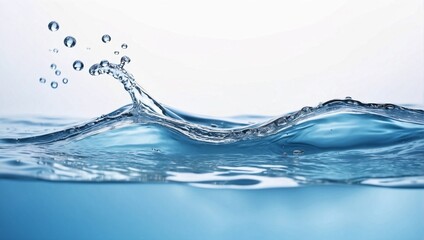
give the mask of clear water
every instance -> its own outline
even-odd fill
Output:
[[[110,35],[106,34],[102,36],[102,40],[105,44],[106,43],[111,41],[111,39]]]
[[[330,100],[314,107],[305,107],[294,112],[273,117],[255,116],[241,116],[229,118],[200,117],[160,104],[143,89],[124,67],[132,61],[128,56],[123,56],[118,64],[103,60],[91,66],[88,71],[92,77],[105,74],[121,83],[133,102],[107,115],[83,122],[65,118],[0,118],[0,191],[4,197],[0,201],[0,231],[5,239],[94,239],[118,239],[124,235],[128,240],[143,237],[149,239],[398,239],[423,239],[424,205],[424,110],[387,103],[364,103],[351,98]],[[83,61],[75,60],[72,67],[78,71],[85,70]],[[67,47],[74,47],[77,41],[72,37],[64,42]],[[56,220],[62,218],[74,223],[71,232],[66,224]],[[28,212],[34,212],[34,221],[28,222]],[[109,35],[104,35],[101,40],[106,43],[112,39]],[[53,80],[50,87],[57,88],[60,84]],[[57,32],[58,27],[50,24],[49,29]],[[67,84],[68,77],[58,81]],[[47,80],[42,77],[38,80],[44,84]],[[59,71],[53,63],[50,69]],[[128,182],[141,184],[111,184]],[[243,192],[237,189],[257,189]],[[94,231],[93,225],[103,231]],[[27,231],[20,231],[23,225]]]

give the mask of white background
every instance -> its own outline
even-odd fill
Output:
[[[120,57],[113,54],[124,41],[130,46],[124,53],[133,59],[127,68],[144,88],[160,102],[184,111],[203,115],[226,116],[246,114],[279,115],[308,105],[312,106],[331,99],[349,96],[365,102],[388,102],[400,104],[424,104],[424,15],[423,0],[349,0],[237,1],[233,0],[197,1],[182,0],[176,1],[93,1],[10,1],[0,0],[0,73],[0,115],[39,115],[85,117],[95,117],[114,110],[130,102],[129,97],[117,81],[107,76],[93,77],[88,74],[89,65],[104,59],[117,62]],[[63,76],[71,79],[67,85],[61,84],[55,91],[48,86],[51,80],[60,80],[48,66],[54,62],[59,66]],[[77,40],[77,46],[71,49],[63,47],[63,38],[72,34]],[[74,59],[82,59],[85,64],[84,72],[75,72],[71,66]],[[52,19],[60,23],[60,31],[50,32],[46,26]],[[101,41],[101,36],[106,33],[112,36],[112,41],[106,45]],[[39,77],[47,77],[48,83],[43,85],[38,82]],[[60,49],[58,55],[48,51],[54,48]]]

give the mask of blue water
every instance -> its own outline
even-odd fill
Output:
[[[160,104],[141,87],[124,66],[132,61],[125,55],[117,65],[104,60],[89,67],[89,73],[93,76],[107,74],[122,83],[133,103],[106,115],[86,121],[63,118],[30,117],[20,118],[0,117],[0,239],[424,239],[424,110],[387,103],[366,103],[349,98],[332,100],[275,117],[253,116],[242,116],[227,118],[200,117]],[[75,70],[84,70],[82,65]]]
[[[86,121],[58,118],[33,117],[21,118],[1,118],[0,138],[0,239],[386,239],[424,239],[424,159],[424,111],[390,104],[362,103],[353,99],[334,100],[276,117],[246,116],[221,119],[200,117],[182,112],[159,104],[133,81],[123,82],[131,96],[134,102],[102,117]]]
[[[316,107],[306,107],[296,112],[274,118],[254,117],[244,117],[221,119],[196,117],[161,105],[153,100],[154,106],[149,108],[137,101],[112,113],[81,124],[70,123],[67,119],[26,118],[22,120],[2,118],[3,131],[0,146],[1,152],[0,175],[4,177],[59,181],[118,182],[142,182],[146,183],[167,182],[183,183],[198,187],[211,188],[254,189],[332,184],[372,185],[386,187],[420,188],[424,186],[424,111],[405,108],[390,104],[365,104],[355,100],[331,100]],[[160,112],[153,111],[154,107]]]

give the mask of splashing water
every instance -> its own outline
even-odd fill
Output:
[[[58,119],[36,119],[30,122],[2,118],[0,132],[0,177],[41,179],[55,181],[94,181],[173,182],[187,183],[194,186],[214,188],[254,188],[287,187],[320,184],[354,184],[393,187],[424,187],[424,111],[390,104],[363,103],[348,97],[342,100],[331,100],[314,107],[305,107],[297,111],[273,118],[257,117],[244,117],[221,119],[200,117],[183,113],[160,104],[142,88],[124,67],[132,61],[128,56],[123,56],[118,64],[103,60],[91,66],[88,71],[93,76],[107,74],[120,82],[131,97],[132,104],[83,124],[69,126],[69,122]],[[78,60],[73,63],[73,69],[80,71],[85,66]],[[57,82],[51,82],[51,88],[57,88]],[[63,83],[67,83],[68,79],[64,78]]]

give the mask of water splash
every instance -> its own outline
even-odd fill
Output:
[[[314,107],[305,107],[295,112],[262,121],[256,121],[262,118],[226,119],[203,118],[182,113],[160,104],[138,85],[133,76],[124,68],[131,60],[124,55],[118,65],[104,60],[90,67],[89,73],[94,76],[106,74],[119,81],[131,97],[133,104],[84,124],[69,127],[53,125],[65,129],[44,134],[38,133],[28,137],[28,133],[8,132],[1,135],[13,135],[0,140],[1,157],[0,164],[0,175],[4,177],[22,177],[59,181],[124,181],[147,182],[174,182],[187,183],[197,187],[218,188],[254,188],[287,187],[321,184],[353,184],[389,187],[424,187],[424,111],[406,108],[392,104],[363,103],[351,98],[329,101]],[[34,130],[34,123],[27,126]]]
[[[0,119],[0,177],[41,179],[55,181],[85,181],[178,182],[200,187],[215,188],[254,188],[287,187],[322,184],[347,184],[370,185],[385,187],[424,187],[424,111],[386,103],[363,103],[350,97],[331,100],[314,107],[304,107],[297,111],[273,118],[257,117],[228,118],[224,119],[208,118],[187,114],[160,104],[142,88],[125,68],[132,60],[127,56],[123,56],[118,64],[103,60],[91,66],[88,71],[92,76],[109,75],[120,82],[132,100],[132,104],[82,124],[71,124],[65,119],[40,119],[30,120]],[[81,71],[84,67],[83,61],[77,60],[73,64],[74,70]],[[104,35],[101,40],[106,43],[111,40],[110,35]],[[59,83],[52,81],[51,88],[57,88]],[[63,77],[62,81],[65,85],[69,80]],[[58,66],[52,64],[51,69],[56,70]],[[46,82],[45,78],[40,78],[40,82]]]

